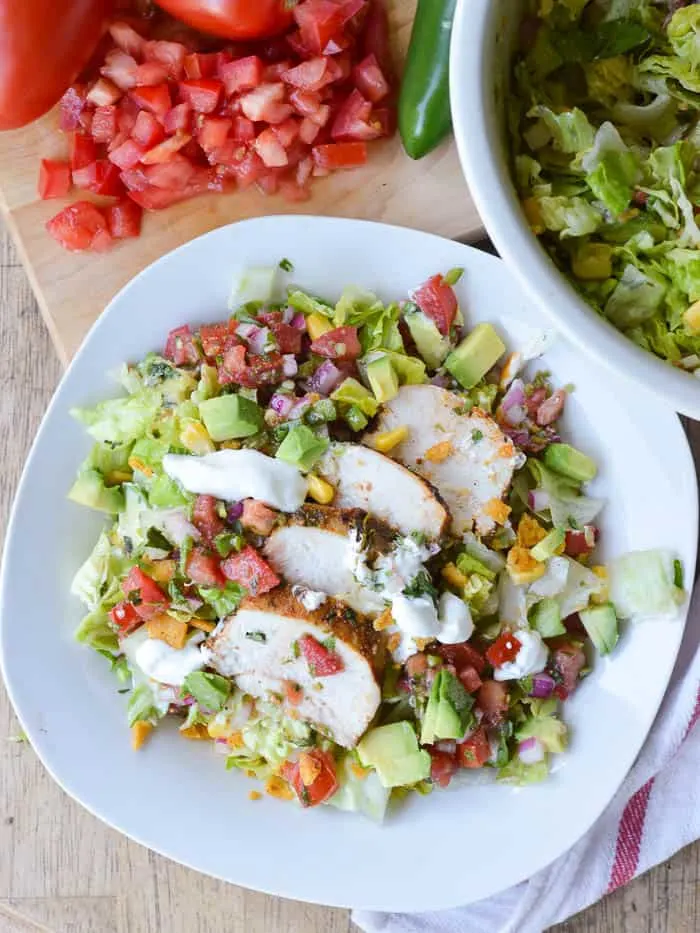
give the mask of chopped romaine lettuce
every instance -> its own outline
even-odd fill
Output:
[[[631,552],[610,562],[608,569],[610,599],[618,616],[623,619],[662,619],[676,616],[686,596],[684,590],[676,584],[677,564],[673,551],[661,549]]]

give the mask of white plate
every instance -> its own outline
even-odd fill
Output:
[[[511,179],[503,124],[509,85],[511,52],[516,43],[524,0],[457,0],[450,54],[451,110],[460,162],[475,203],[493,242],[523,287],[574,344],[610,371],[636,381],[641,390],[653,393],[675,410],[700,420],[700,380],[641,349],[582,299],[531,232]]]
[[[127,286],[97,322],[64,378],[41,426],[19,490],[7,539],[0,606],[2,663],[7,686],[21,722],[43,763],[65,790],[101,819],[145,845],[198,870],[241,885],[284,896],[335,905],[392,910],[417,910],[446,907],[480,899],[527,877],[560,855],[586,831],[613,795],[637,755],[664,693],[685,623],[642,624],[626,631],[612,658],[601,661],[566,708],[574,740],[548,783],[523,790],[479,784],[413,799],[381,828],[361,817],[323,807],[308,812],[270,798],[253,803],[247,798],[253,782],[227,771],[207,743],[188,742],[164,728],[137,754],[131,751],[123,701],[103,659],[71,640],[83,610],[69,592],[71,576],[92,548],[100,518],[64,499],[78,465],[90,447],[84,430],[68,416],[71,406],[90,404],[116,392],[106,373],[161,346],[169,329],[185,322],[201,323],[224,318],[234,267],[292,259],[294,282],[331,297],[351,282],[373,288],[386,300],[399,297],[433,273],[462,265],[467,270],[457,289],[468,321],[493,320],[511,342],[520,343],[540,322],[502,262],[468,247],[418,232],[357,221],[307,217],[267,217],[216,230],[162,258]],[[602,464],[597,489],[611,499],[602,525],[606,555],[652,546],[675,547],[693,580],[697,530],[696,483],[692,460],[677,417],[652,400],[640,407],[638,393],[595,367],[562,342],[548,353],[546,362],[556,382],[576,385],[567,413],[569,436]]]

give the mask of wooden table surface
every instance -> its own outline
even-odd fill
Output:
[[[354,928],[347,911],[311,906],[246,891],[185,869],[120,836],[67,797],[51,779],[27,744],[10,741],[19,729],[5,693],[0,687],[0,933],[350,933]],[[21,266],[4,228],[0,230],[0,454],[6,478],[0,485],[0,530],[3,535],[11,502],[28,447],[60,375],[60,366]],[[695,845],[557,929],[555,933],[692,933],[700,929],[700,844]],[[696,450],[700,450],[700,425],[696,433]]]

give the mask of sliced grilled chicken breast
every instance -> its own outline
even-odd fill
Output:
[[[435,486],[447,505],[452,517],[452,531],[458,535],[473,529],[482,534],[489,534],[508,515],[501,500],[509,488],[514,470],[522,457],[492,418],[476,408],[467,414],[462,414],[463,400],[453,393],[432,385],[403,386],[394,398],[383,406],[376,430],[364,437],[363,441],[371,447],[379,433],[405,426],[409,429],[409,438],[391,452],[398,461],[417,472]]]
[[[449,514],[439,496],[423,479],[390,458],[365,446],[348,443],[334,443],[314,469],[336,488],[334,505],[340,508],[360,508],[405,534],[420,532],[435,540],[443,534],[449,523]]]
[[[377,677],[383,666],[385,649],[383,637],[373,629],[372,624],[340,602],[328,599],[318,610],[308,612],[293,595],[290,587],[284,586],[264,595],[244,600],[236,614],[228,618],[203,647],[210,665],[222,675],[235,678],[240,689],[256,697],[279,696],[287,704],[285,683],[299,685],[294,697],[300,701],[289,707],[293,714],[312,724],[343,747],[354,747],[376,713],[381,697]],[[343,669],[326,676],[319,676],[317,668],[309,664],[304,646],[305,635],[324,643],[340,660]]]
[[[277,573],[283,576],[288,583],[301,585],[339,599],[358,612],[376,615],[384,609],[384,601],[377,593],[360,585],[352,574],[350,536],[369,522],[381,538],[382,530],[360,510],[343,510],[325,506],[306,505],[290,517],[286,524],[274,530],[265,543],[264,554]]]

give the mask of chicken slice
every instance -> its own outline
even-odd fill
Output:
[[[245,599],[237,613],[228,618],[203,646],[208,663],[222,675],[234,678],[241,690],[255,697],[279,696],[287,704],[285,683],[290,682],[301,687],[301,699],[288,709],[345,748],[353,748],[374,717],[382,697],[377,679],[385,660],[384,636],[374,630],[372,624],[342,603],[328,599],[317,611],[307,611],[293,595],[290,587],[284,586],[264,595]],[[326,676],[314,676],[300,644],[305,635],[324,643],[341,659],[342,670]]]
[[[452,531],[459,535],[473,529],[482,535],[493,532],[497,524],[504,522],[508,512],[502,500],[509,489],[514,471],[521,463],[522,456],[491,417],[476,408],[466,414],[462,413],[464,401],[454,393],[432,385],[403,386],[394,398],[384,405],[380,414],[376,430],[364,437],[364,442],[371,447],[377,434],[403,426],[409,429],[409,437],[391,453],[399,461],[417,472],[436,487],[452,514]]]
[[[348,443],[334,443],[314,470],[335,487],[334,505],[340,508],[360,508],[407,535],[413,532],[421,532],[431,539],[439,539],[449,525],[449,514],[439,496],[423,479],[390,458],[365,446]]]
[[[352,571],[352,551],[350,536],[359,531],[366,534],[368,524],[382,542],[384,550],[391,545],[391,536],[388,529],[383,529],[359,510],[343,510],[325,506],[306,505],[290,517],[286,524],[274,530],[265,543],[264,554],[277,573],[281,575],[291,584],[300,584],[312,590],[319,591],[341,600],[358,612],[376,614],[383,610],[384,602],[379,594],[361,585],[356,581]]]

